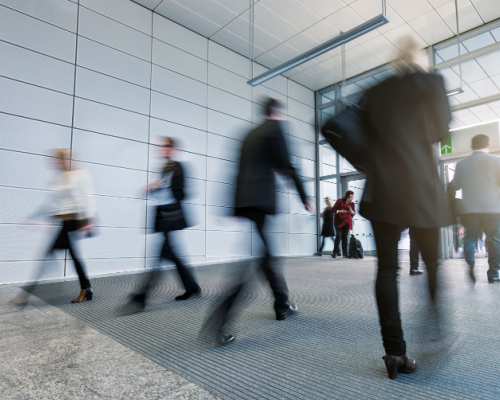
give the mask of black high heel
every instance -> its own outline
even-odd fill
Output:
[[[413,373],[416,369],[417,366],[415,360],[407,357],[406,355],[402,356],[392,356],[386,354],[386,356],[382,357],[384,359],[389,379],[396,379],[399,372],[407,374]]]
[[[90,301],[93,299],[93,291],[91,287],[87,288],[85,296],[85,300]]]

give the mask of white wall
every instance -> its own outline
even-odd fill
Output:
[[[78,242],[90,274],[142,269],[153,263],[161,238],[159,234],[146,234],[151,225],[151,205],[139,189],[157,176],[159,164],[153,143],[159,135],[179,137],[183,151],[178,158],[185,162],[189,195],[186,207],[194,223],[190,229],[177,233],[174,239],[187,262],[196,263],[255,256],[260,246],[252,225],[229,218],[239,148],[246,133],[259,121],[259,96],[273,96],[285,104],[288,121],[284,124],[293,161],[304,178],[313,178],[315,169],[314,134],[314,97],[313,92],[283,77],[278,77],[255,89],[246,84],[250,69],[249,60],[128,0],[22,0],[0,0],[0,194],[2,201],[0,212],[0,284],[30,280],[56,228],[46,221],[35,229],[18,223],[47,200],[53,172],[49,167],[48,150],[55,148],[72,148],[78,164],[90,171],[94,180],[98,214],[98,236]],[[278,255],[310,254],[316,250],[315,217],[307,215],[301,206],[295,188],[281,178],[277,195],[280,211],[270,228]],[[56,261],[45,262],[46,277],[73,276],[74,271],[70,261],[66,265],[64,252],[59,252]],[[314,183],[306,185],[309,196],[314,196]],[[255,64],[255,75],[266,69]]]

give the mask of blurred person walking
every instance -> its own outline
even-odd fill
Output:
[[[79,278],[81,290],[79,296],[71,301],[71,304],[93,299],[93,291],[84,267],[77,253],[73,239],[77,239],[76,232],[91,235],[94,229],[94,222],[96,210],[95,201],[92,195],[94,191],[91,176],[86,170],[76,168],[72,165],[71,150],[62,149],[53,151],[54,160],[53,165],[59,172],[51,187],[53,193],[49,208],[50,217],[61,222],[61,228],[46,253],[46,258],[51,258],[56,250],[68,250],[73,260],[76,271]],[[22,305],[27,303],[27,298],[21,295],[13,299],[8,303]],[[35,282],[39,281],[43,275],[44,269],[40,267]],[[35,284],[26,289],[27,293],[32,293],[37,284]],[[39,211],[33,218],[43,213]]]
[[[454,207],[455,215],[459,216],[461,224],[465,227],[464,244],[465,259],[469,267],[470,277],[474,283],[476,279],[474,274],[475,258],[475,248],[477,241],[481,240],[480,233],[483,229],[486,236],[485,242],[488,252],[488,260],[489,268],[487,272],[488,283],[500,283],[499,273],[500,269],[500,158],[489,153],[491,146],[491,141],[488,135],[478,134],[472,140],[472,146],[473,154],[457,163],[454,178],[448,185],[448,194]],[[456,191],[462,190],[462,200],[455,199]]]
[[[443,79],[437,75],[427,73],[418,65],[419,45],[411,36],[402,37],[399,47],[401,51],[399,58],[394,64],[397,74],[369,90],[362,101],[367,119],[369,153],[374,155],[367,160],[367,178],[359,213],[372,222],[378,257],[378,267],[375,289],[383,342],[386,353],[384,359],[389,378],[396,379],[398,372],[409,373],[416,371],[416,361],[406,356],[406,343],[403,336],[399,306],[398,281],[398,244],[401,232],[409,227],[420,250],[427,269],[429,291],[434,311],[436,303],[439,228],[451,225],[453,221],[449,203],[438,174],[436,150],[435,144],[445,139],[449,134],[448,127],[451,115]]]
[[[290,303],[287,286],[282,273],[271,259],[269,237],[265,232],[267,216],[276,214],[276,194],[275,171],[293,180],[305,208],[311,212],[315,212],[315,205],[307,199],[302,183],[290,161],[284,135],[279,120],[283,118],[280,112],[281,105],[277,100],[270,98],[265,102],[264,111],[264,117],[266,121],[247,135],[242,146],[234,203],[235,211],[235,216],[246,218],[255,223],[258,233],[264,244],[264,253],[262,258],[259,262],[259,269],[265,276],[269,283],[275,297],[274,308],[277,320],[284,320],[297,311],[296,305]],[[244,271],[234,290],[223,301],[209,318],[202,329],[203,334],[207,331],[216,335],[216,341],[220,344],[226,344],[235,340],[233,335],[223,334],[224,326],[229,321],[228,314],[245,285],[246,278],[251,275]]]
[[[354,195],[353,191],[348,190],[345,194],[344,197],[337,200],[332,209],[333,213],[335,214],[334,221],[336,233],[335,244],[334,250],[332,256],[334,258],[341,255],[340,250],[340,242],[342,239],[342,254],[344,258],[348,258],[348,241],[349,233],[353,228],[353,216],[356,215],[355,208],[355,204],[353,201]]]
[[[174,298],[179,302],[201,294],[201,290],[192,272],[176,255],[170,241],[170,232],[185,229],[188,225],[185,218],[182,202],[185,198],[184,185],[185,187],[184,171],[180,162],[173,160],[176,150],[175,138],[165,137],[160,144],[160,151],[166,162],[163,168],[161,178],[149,184],[146,189],[158,201],[155,218],[155,231],[164,234],[164,242],[157,263],[150,271],[141,288],[132,296],[131,305],[140,310],[144,309],[149,295],[161,277],[161,260],[169,260],[175,264],[185,290],[183,294]]]
[[[322,238],[322,242],[321,247],[315,255],[318,256],[322,256],[322,251],[324,247],[326,237],[330,237],[335,244],[334,236],[335,236],[334,226],[333,224],[334,216],[330,199],[327,196],[325,199],[326,206],[321,216],[323,219],[323,225],[321,234]],[[334,257],[334,253],[332,253],[332,257]]]
[[[424,273],[419,268],[419,264],[420,250],[412,228],[409,229],[410,245],[410,249],[409,253],[410,259],[410,275],[415,276],[421,275]]]

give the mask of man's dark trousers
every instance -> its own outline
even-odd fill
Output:
[[[487,273],[489,279],[499,278],[500,262],[500,214],[487,214],[471,213],[461,215],[460,220],[465,229],[464,246],[464,250],[466,261],[470,266],[474,266],[475,260],[475,246],[480,230],[483,229],[486,236],[486,244],[488,248],[488,259],[489,269]]]

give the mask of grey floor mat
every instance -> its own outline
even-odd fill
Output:
[[[415,374],[399,376],[396,381],[389,381],[381,357],[384,353],[381,342],[373,290],[375,259],[355,260],[335,260],[325,257],[282,259],[291,299],[298,303],[300,313],[284,321],[274,320],[271,293],[265,284],[257,279],[251,281],[236,308],[237,314],[230,330],[236,337],[235,342],[225,347],[209,347],[199,337],[200,329],[210,311],[230,286],[235,272],[242,268],[249,268],[247,262],[200,267],[195,270],[204,294],[200,297],[182,303],[173,300],[181,291],[175,270],[166,271],[146,312],[124,316],[120,311],[143,274],[120,275],[93,279],[94,301],[77,304],[68,303],[79,291],[79,284],[75,281],[40,284],[33,293],[110,337],[225,399],[500,399],[500,385],[496,379],[500,364],[499,335],[500,285],[488,284],[486,278],[486,260],[478,260],[478,284],[473,288],[465,277],[464,261],[447,261],[442,268],[443,285],[440,292],[445,306],[440,312],[445,324],[441,336],[445,342],[430,342],[435,335],[426,289],[426,276],[408,276],[408,262],[402,262],[403,271],[400,281],[403,324],[408,347],[408,355],[417,359],[419,367]]]

